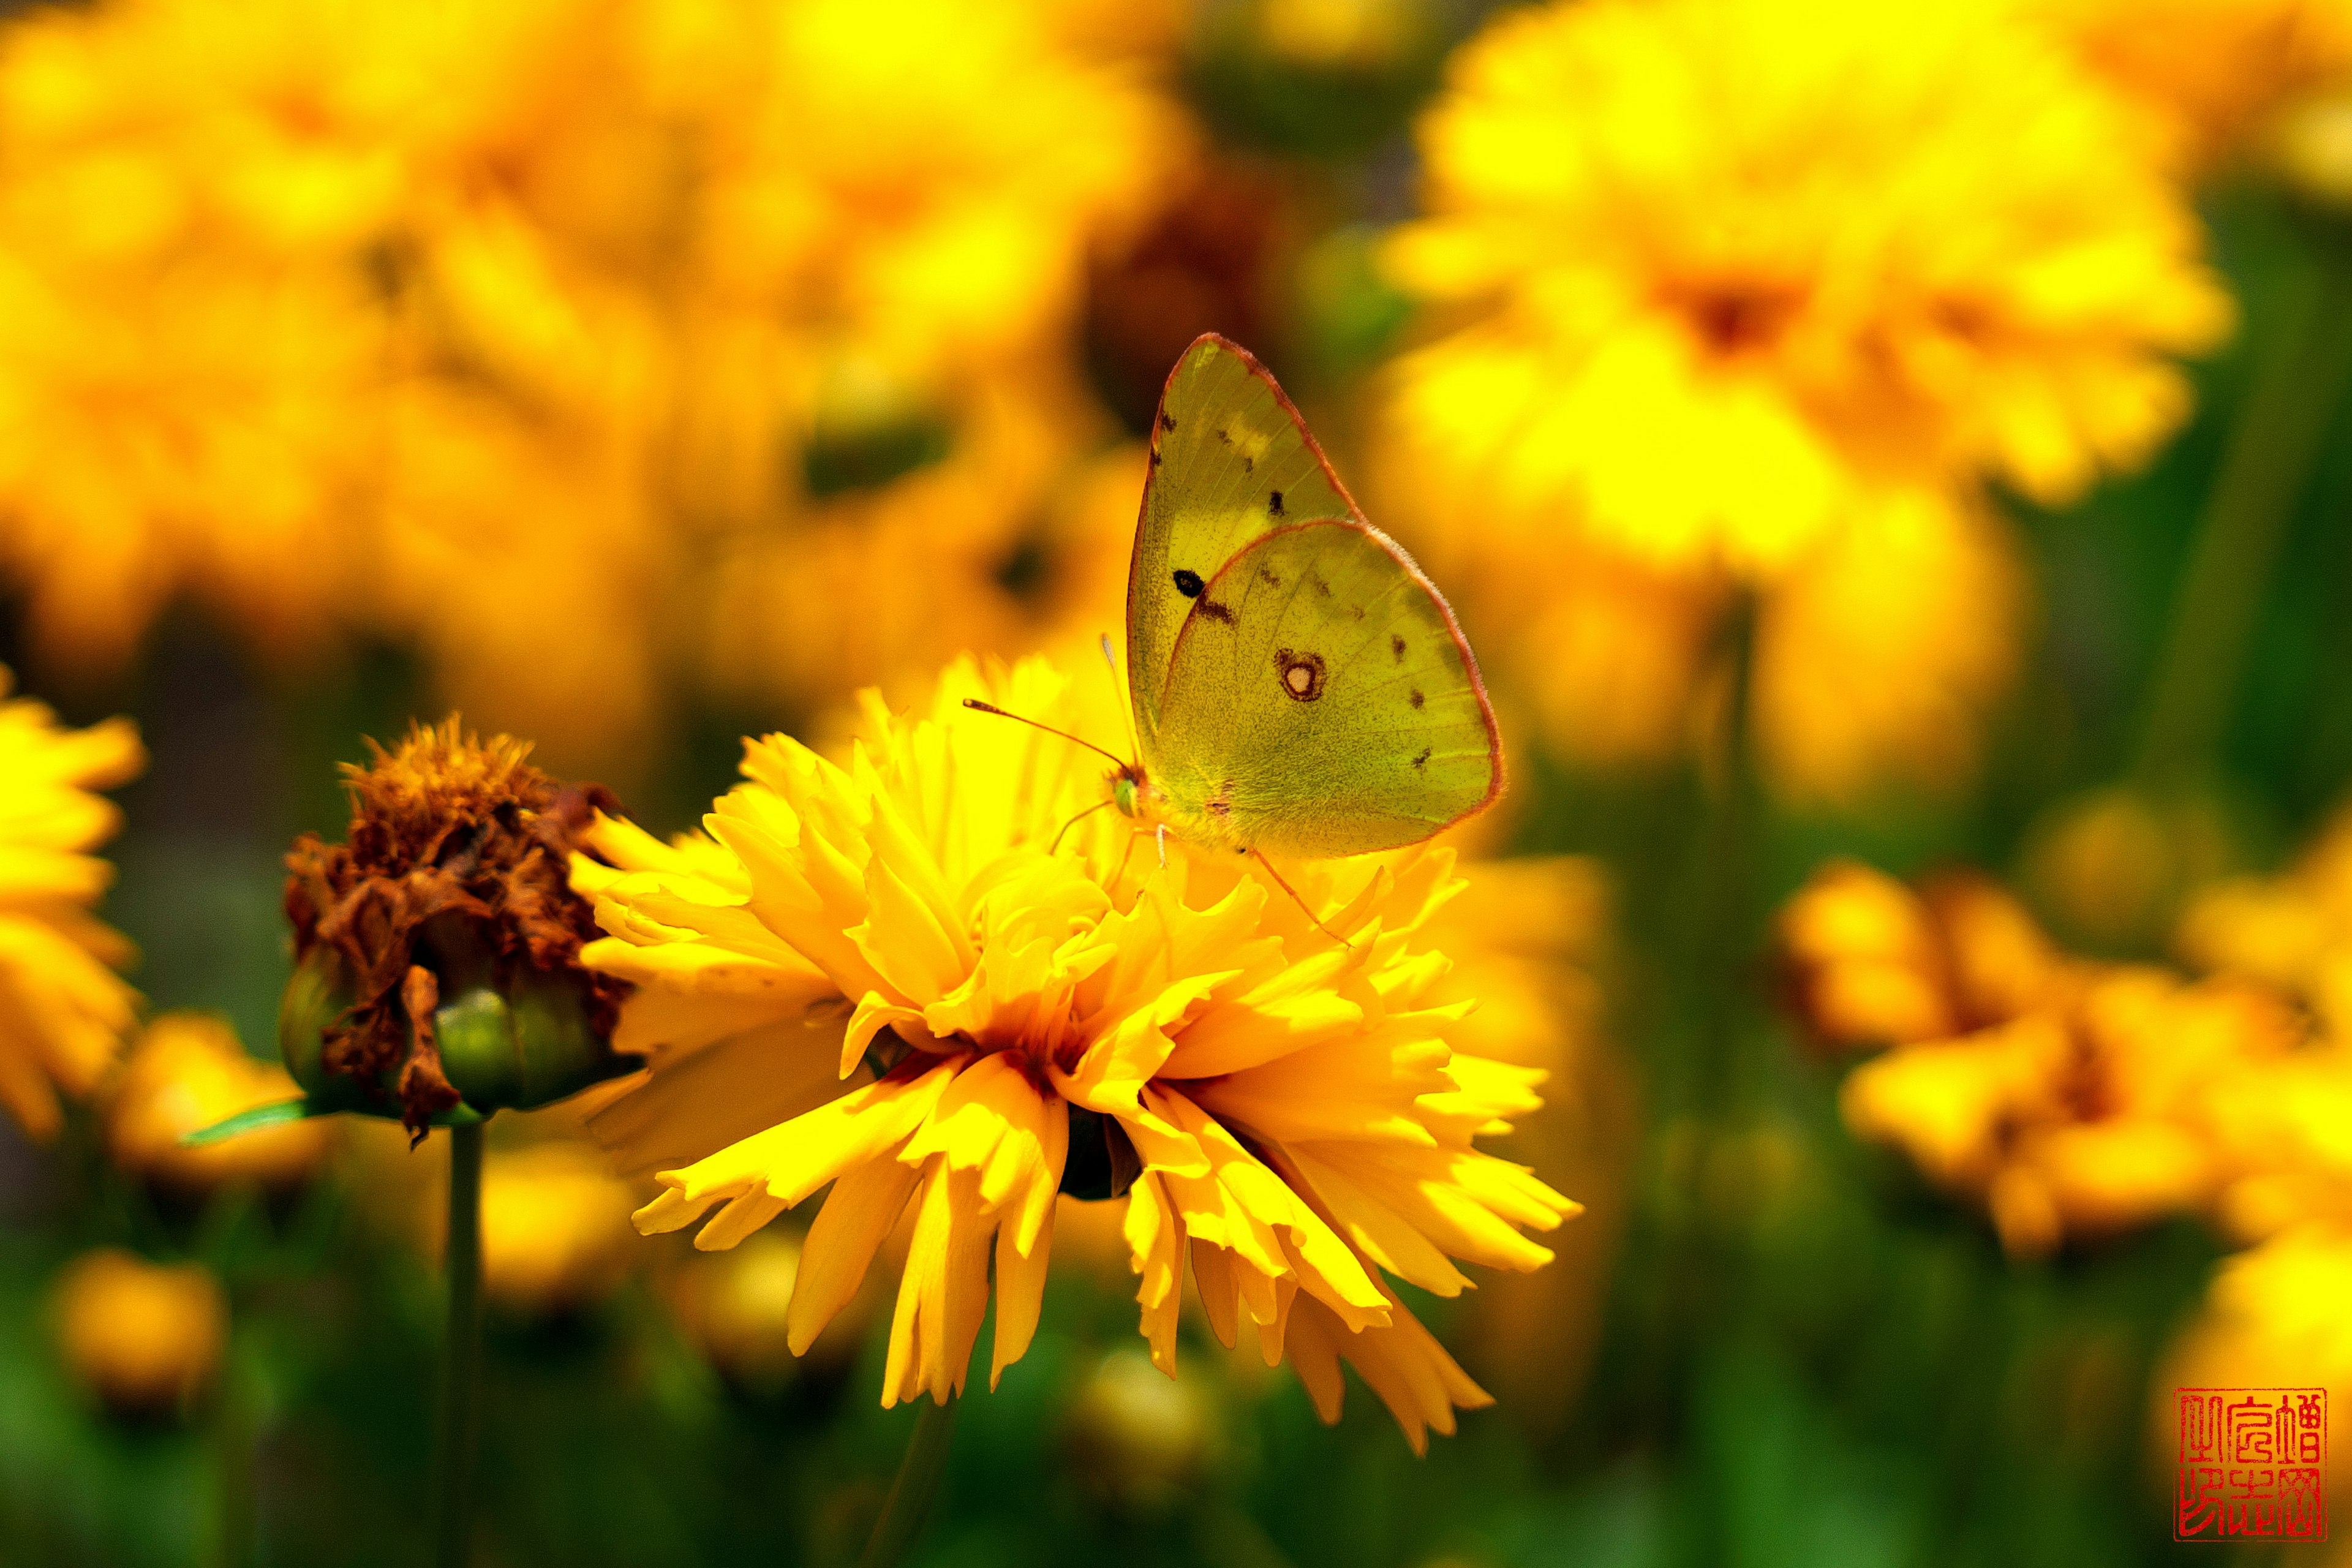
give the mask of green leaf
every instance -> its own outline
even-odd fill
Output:
[[[253,1107],[212,1125],[184,1135],[179,1142],[182,1147],[201,1147],[268,1127],[332,1112],[325,1108],[316,1107],[306,1098],[299,1097]]]

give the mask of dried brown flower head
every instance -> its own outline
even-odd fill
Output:
[[[581,943],[598,935],[589,903],[570,890],[567,867],[577,837],[601,809],[617,813],[620,805],[601,784],[564,785],[527,763],[529,744],[500,734],[486,742],[463,732],[456,716],[437,726],[417,726],[389,753],[371,741],[372,764],[344,767],[354,810],[347,843],[334,846],[305,833],[289,852],[285,907],[294,930],[298,969],[280,1017],[288,1064],[308,1090],[357,1109],[396,1111],[415,1136],[446,1112],[548,1102],[608,1074],[605,1043],[626,984],[579,966]]]

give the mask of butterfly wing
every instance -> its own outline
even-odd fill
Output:
[[[1157,761],[1162,702],[1176,641],[1202,591],[1241,552],[1277,529],[1301,521],[1360,518],[1295,409],[1254,356],[1221,336],[1208,333],[1191,344],[1169,376],[1157,414],[1148,475],[1130,565],[1127,608],[1130,700],[1147,769]]]
[[[1284,855],[1315,858],[1371,852],[1420,841],[1493,800],[1502,783],[1498,735],[1472,658],[1444,602],[1399,548],[1365,522],[1350,520],[1296,523],[1256,540],[1211,580],[1179,632],[1160,706],[1160,786],[1174,820],[1209,840]]]

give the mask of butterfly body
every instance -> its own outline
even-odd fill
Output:
[[[1171,373],[1157,416],[1128,590],[1129,680],[1139,758],[1111,776],[1112,804],[1128,816],[1205,847],[1312,858],[1360,853],[1413,844],[1493,801],[1503,783],[1499,740],[1474,658],[1442,596],[1400,548],[1365,521],[1274,379],[1244,350],[1213,333],[1194,342]]]

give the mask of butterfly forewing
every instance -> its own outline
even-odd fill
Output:
[[[1210,334],[1190,347],[1168,379],[1151,435],[1151,459],[1130,567],[1128,610],[1130,699],[1147,765],[1154,761],[1169,663],[1180,630],[1206,584],[1247,545],[1281,527],[1304,521],[1352,518],[1357,514],[1294,410],[1256,360],[1224,339]]]

